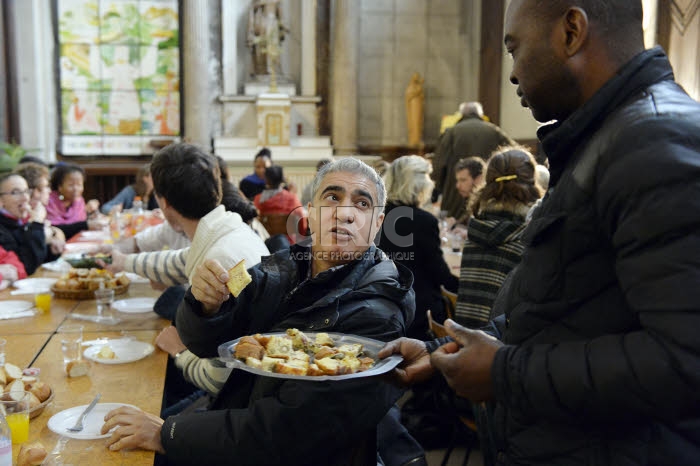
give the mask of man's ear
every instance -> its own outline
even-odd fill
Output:
[[[562,23],[564,35],[564,53],[569,57],[573,56],[580,51],[588,38],[589,32],[589,21],[585,11],[577,7],[572,7],[567,10],[562,19]]]

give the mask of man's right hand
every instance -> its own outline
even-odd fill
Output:
[[[214,314],[224,302],[230,298],[230,292],[225,284],[229,279],[228,271],[215,259],[209,259],[197,267],[192,278],[192,283],[191,290],[193,295],[202,305],[207,314]]]
[[[403,386],[407,386],[427,380],[431,377],[435,369],[431,366],[429,354],[426,347],[425,342],[419,340],[406,338],[400,338],[386,344],[377,355],[379,359],[383,359],[393,354],[400,354],[404,358],[401,364],[393,371],[392,376],[397,383]]]

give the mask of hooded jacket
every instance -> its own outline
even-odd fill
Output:
[[[492,316],[491,311],[495,298],[508,273],[519,263],[524,246],[520,237],[525,225],[525,216],[505,210],[483,212],[470,220],[467,240],[464,245],[460,269],[459,286],[455,320],[462,325],[472,328],[479,328],[486,324]]]
[[[177,464],[296,465],[356,465],[376,464],[376,426],[400,395],[398,390],[375,377],[359,378],[343,381],[303,381],[259,376],[240,370],[234,370],[209,411],[203,413],[185,414],[168,418],[162,428],[161,440],[169,460]],[[240,295],[225,302],[217,313],[210,317],[202,315],[201,307],[189,290],[177,314],[177,327],[186,346],[200,357],[216,357],[218,345],[245,335],[274,332],[294,328],[310,332],[334,332],[358,335],[386,341],[402,336],[413,318],[414,298],[411,272],[391,261],[373,245],[361,259],[310,277],[310,248],[294,244],[291,249],[263,258],[262,262],[249,270],[253,280]]]
[[[551,187],[522,235],[526,248],[520,264],[507,279],[493,309],[504,313],[499,330],[505,346],[497,351],[492,367],[494,397],[492,427],[498,465],[697,465],[700,454],[700,253],[700,108],[673,80],[673,72],[661,48],[654,48],[637,55],[580,108],[563,122],[541,128],[538,135],[551,164]]]

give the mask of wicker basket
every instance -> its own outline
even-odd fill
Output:
[[[45,401],[40,404],[29,410],[30,419],[33,419],[41,414],[49,403],[51,403],[54,397],[54,391],[49,387],[51,391],[49,397]]]
[[[51,288],[55,298],[63,299],[82,300],[94,299],[94,294],[95,290],[81,289],[77,290],[73,290],[57,289],[54,284]],[[125,285],[120,285],[114,288],[113,287],[115,295],[123,294],[128,290],[129,284]]]

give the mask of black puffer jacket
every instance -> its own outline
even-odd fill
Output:
[[[505,312],[501,338],[507,345],[498,351],[492,370],[496,400],[492,426],[497,450],[497,465],[700,465],[700,209],[700,104],[689,98],[673,80],[672,69],[659,48],[643,52],[632,60],[587,103],[559,126],[543,128],[539,135],[551,164],[552,186],[523,235],[527,246],[520,264],[508,278],[495,304],[495,312]]]
[[[19,225],[16,220],[0,214],[0,246],[9,251],[15,252],[24,266],[27,274],[31,274],[43,263],[48,259],[48,249],[46,245],[44,229],[44,225],[36,222],[30,222],[25,225]]]
[[[376,427],[401,392],[374,377],[354,379],[343,382],[310,382],[257,376],[235,369],[209,412],[169,417],[163,426],[161,438],[169,460],[177,464],[218,465],[363,465],[377,462]],[[364,259],[326,271],[308,280],[309,249],[295,244],[291,249],[263,258],[261,263],[249,270],[253,280],[239,297],[226,302],[218,314],[209,318],[200,315],[200,306],[189,291],[177,314],[177,326],[184,343],[199,357],[217,356],[217,345],[244,335],[296,328],[300,330],[347,333],[389,341],[404,334],[413,317],[414,301],[411,272],[392,262],[376,247],[371,247]]]

